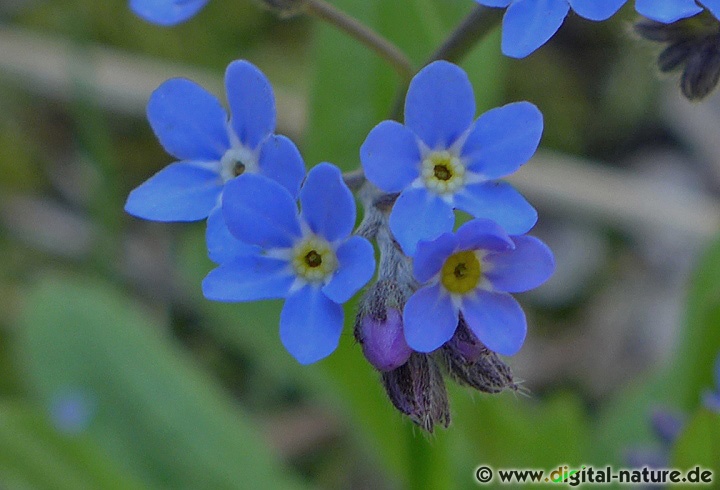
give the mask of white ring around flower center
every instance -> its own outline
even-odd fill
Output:
[[[257,156],[254,152],[244,147],[235,147],[227,150],[221,159],[220,164],[220,174],[224,182],[226,182],[246,172],[252,173],[256,173],[258,169]]]
[[[448,150],[430,152],[422,161],[421,172],[421,176],[427,189],[438,194],[451,194],[455,192],[465,184],[465,167],[458,157]]]
[[[323,282],[327,279],[334,273],[338,266],[338,261],[333,247],[324,239],[315,235],[311,235],[301,240],[293,247],[291,257],[293,268],[297,275],[309,282]]]

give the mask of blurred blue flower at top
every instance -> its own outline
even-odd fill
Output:
[[[700,0],[697,2],[694,0],[636,0],[636,11],[649,19],[664,23],[672,23],[685,18],[693,16],[703,11],[703,5],[716,17],[720,18],[720,0]]]
[[[147,21],[156,24],[167,26],[175,25],[183,22],[189,19],[199,12],[209,0],[130,0],[130,9],[137,15]]]
[[[628,0],[476,0],[479,4],[490,7],[508,7],[503,20],[502,45],[502,51],[505,55],[516,58],[524,58],[546,43],[559,29],[571,8],[580,16],[589,20],[598,21],[606,20],[616,13]]]
[[[61,432],[69,434],[76,434],[81,432],[88,427],[96,411],[96,401],[83,390],[75,389],[68,389],[57,393],[51,400],[50,409],[50,413],[51,419],[55,427]]]
[[[433,241],[421,241],[413,261],[415,280],[424,285],[410,297],[405,306],[403,316],[406,340],[409,346],[418,352],[432,352],[453,338],[461,313],[470,331],[489,349],[501,355],[514,355],[524,343],[527,327],[524,313],[520,305],[509,293],[528,291],[544,283],[554,271],[554,259],[552,253],[544,243],[531,236],[508,236],[500,226],[489,220],[475,219],[461,226],[455,234],[445,233]]]
[[[273,134],[276,123],[275,101],[271,85],[262,72],[248,61],[233,61],[226,70],[225,83],[231,115],[230,119],[216,97],[192,81],[180,78],[168,80],[152,93],[147,108],[148,119],[160,142],[167,152],[179,160],[163,169],[130,193],[125,206],[127,212],[140,218],[157,221],[193,221],[208,218],[208,245],[211,258],[221,262],[233,247],[246,248],[241,244],[226,241],[228,235],[220,210],[221,194],[226,183],[240,174],[259,173],[275,180],[296,196],[305,173],[304,164],[297,148],[288,138]]]
[[[708,408],[720,414],[720,354],[716,360],[714,372],[714,379],[715,385],[714,390],[709,390],[704,394],[703,399],[704,405]]]
[[[302,364],[313,363],[331,354],[338,344],[343,324],[343,304],[368,282],[375,271],[374,248],[365,238],[351,235],[356,216],[355,201],[338,168],[327,163],[320,163],[309,172],[299,195],[302,210],[299,215],[293,195],[276,182],[261,175],[249,174],[230,181],[226,187],[222,208],[229,231],[238,240],[259,247],[256,253],[239,255],[210,272],[203,282],[203,292],[209,300],[239,302],[278,298],[286,298],[280,317],[280,335],[283,345]]]
[[[538,146],[543,128],[542,114],[533,104],[526,102],[513,103],[487,112],[474,121],[476,108],[472,86],[466,74],[460,67],[444,61],[437,61],[425,67],[411,81],[405,103],[405,125],[392,121],[383,121],[372,129],[362,146],[360,154],[363,168],[368,179],[384,192],[400,194],[393,207],[389,220],[392,233],[407,255],[413,255],[418,240],[430,240],[453,229],[455,217],[452,209],[457,208],[479,218],[492,219],[513,235],[525,233],[534,226],[538,216],[535,210],[511,185],[496,180],[512,173],[531,158]]]

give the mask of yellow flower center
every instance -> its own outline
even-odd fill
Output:
[[[445,262],[441,271],[441,281],[444,287],[452,293],[464,294],[476,288],[479,284],[482,271],[482,267],[476,255],[473,251],[463,251],[451,255]]]
[[[438,194],[452,194],[465,183],[465,168],[458,157],[453,155],[448,150],[430,152],[422,162],[421,174],[427,188],[432,191]]]
[[[327,241],[317,236],[310,236],[301,241],[293,249],[292,258],[292,264],[296,274],[309,282],[321,282],[334,273],[338,265],[337,257],[333,249]]]

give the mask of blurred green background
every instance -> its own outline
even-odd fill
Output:
[[[559,265],[555,278],[537,291],[519,296],[528,314],[530,335],[520,354],[507,360],[529,393],[490,396],[449,385],[453,424],[427,436],[394,410],[352,336],[354,301],[346,307],[346,327],[338,352],[313,366],[302,367],[283,350],[278,337],[279,302],[226,305],[203,300],[199,282],[212,267],[204,249],[204,224],[152,224],[127,216],[122,209],[127,192],[172,161],[155,139],[143,114],[149,92],[172,75],[192,78],[223,98],[221,75],[230,61],[244,57],[259,66],[273,82],[278,99],[279,131],[296,140],[309,166],[328,160],[349,171],[359,166],[358,149],[371,127],[389,116],[399,81],[385,63],[335,29],[303,16],[283,21],[249,0],[212,0],[196,18],[176,28],[159,28],[134,17],[123,0],[6,0],[0,3],[0,472],[2,489],[249,488],[453,489],[478,487],[473,474],[479,465],[552,469],[562,465],[629,465],[638,454],[660,455],[682,469],[701,465],[720,472],[720,416],[701,408],[702,393],[713,388],[712,365],[720,349],[720,171],[720,100],[716,97],[694,106],[680,99],[674,78],[659,80],[652,63],[658,49],[631,36],[632,5],[608,22],[597,25],[571,16],[552,42],[525,60],[510,60],[501,56],[497,29],[462,62],[474,83],[480,112],[515,100],[531,100],[545,113],[546,129],[540,153],[512,180],[538,208],[541,218],[535,232],[553,248]],[[367,23],[402,47],[418,66],[474,5],[470,0],[332,0],[333,4]],[[651,414],[662,407],[683,415],[686,428],[671,448],[652,431]]]

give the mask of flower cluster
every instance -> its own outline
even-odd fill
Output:
[[[226,83],[230,117],[216,98],[188,79],[166,81],[152,95],[147,106],[150,123],[164,148],[177,160],[130,193],[125,209],[135,216],[156,221],[188,221],[206,219],[208,255],[217,265],[202,282],[203,294],[210,300],[229,302],[285,299],[279,320],[281,343],[302,364],[314,363],[332,353],[338,345],[344,322],[343,305],[376,275],[375,251],[369,240],[375,241],[381,254],[377,277],[360,301],[354,332],[368,361],[382,373],[382,382],[393,404],[426,430],[450,420],[442,371],[460,383],[490,393],[516,387],[510,370],[497,355],[513,355],[521,348],[527,329],[525,314],[511,294],[540,286],[554,271],[554,258],[546,245],[525,234],[537,221],[537,212],[513,187],[501,180],[527,162],[537,149],[543,128],[542,115],[534,105],[523,101],[492,110],[476,119],[473,89],[463,69],[442,60],[428,65],[413,78],[406,97],[405,124],[384,120],[370,132],[359,153],[367,181],[360,192],[365,211],[363,223],[355,233],[356,202],[339,169],[328,163],[317,164],[307,174],[299,151],[288,138],[275,134],[275,101],[268,79],[247,61],[235,61],[227,68]],[[455,209],[474,216],[455,231]]]

